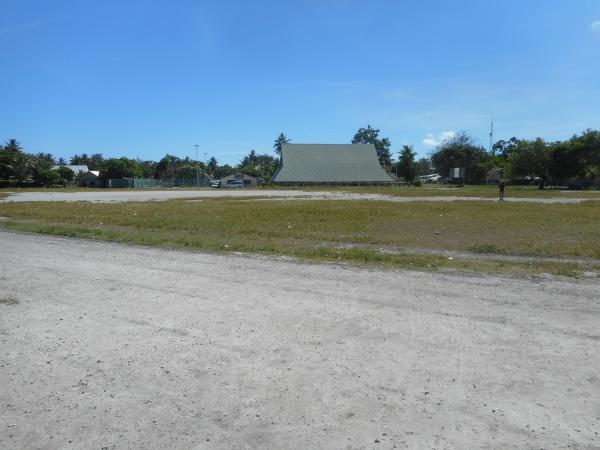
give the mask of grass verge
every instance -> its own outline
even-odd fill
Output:
[[[547,273],[574,276],[586,271],[600,271],[595,263],[570,262],[558,260],[521,261],[484,259],[487,253],[536,257],[600,259],[600,202],[586,202],[578,204],[531,204],[483,202],[420,202],[399,204],[368,201],[295,201],[291,202],[249,201],[233,199],[203,199],[202,202],[171,201],[144,203],[137,202],[110,204],[40,202],[0,204],[1,226],[16,230],[217,252],[233,251],[297,257],[302,259],[429,270],[449,269],[501,273]],[[441,256],[434,251],[476,252],[483,256],[479,259]],[[412,248],[428,249],[428,253],[406,250]],[[393,246],[395,251],[386,251]]]
[[[423,185],[422,187],[404,186],[358,186],[318,187],[274,188],[276,189],[312,191],[322,191],[345,192],[372,194],[378,194],[394,196],[409,196],[414,197],[437,196],[475,197],[492,198],[498,198],[498,192],[497,187],[493,185],[469,185],[463,186],[441,185]],[[556,189],[548,189],[540,190],[534,186],[512,186],[508,185],[506,189],[506,197],[525,198],[570,198],[574,197],[581,198],[600,199],[600,191],[572,191]]]

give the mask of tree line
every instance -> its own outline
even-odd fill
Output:
[[[497,141],[489,151],[475,143],[472,137],[463,132],[440,144],[431,155],[431,162],[434,169],[443,176],[448,176],[452,168],[461,167],[465,169],[464,182],[474,184],[485,182],[491,169],[495,169],[502,178],[516,183],[523,182],[536,182],[541,189],[549,182],[563,185],[572,180],[586,181],[590,184],[596,182],[600,173],[600,132],[589,129],[580,134],[576,134],[567,140],[548,142],[541,138],[531,140],[514,138]]]
[[[516,183],[537,182],[542,189],[548,181],[563,185],[572,180],[586,181],[588,185],[597,181],[600,176],[600,131],[589,129],[566,140],[560,141],[548,142],[541,138],[530,140],[513,137],[507,140],[498,140],[489,151],[476,143],[474,139],[465,132],[461,132],[442,142],[434,149],[429,158],[416,159],[416,153],[411,145],[403,145],[399,151],[397,160],[393,160],[390,138],[379,138],[380,130],[369,125],[365,128],[360,128],[352,139],[352,143],[373,144],[381,165],[391,173],[409,182],[416,180],[418,176],[430,174],[435,172],[446,178],[451,178],[451,171],[455,168],[464,168],[463,182],[470,184],[485,183],[493,169],[502,178]]]
[[[158,161],[135,159],[125,157],[117,158],[105,158],[99,153],[89,155],[85,153],[73,155],[68,162],[62,158],[55,158],[51,153],[26,153],[16,139],[10,139],[4,145],[0,145],[0,185],[42,186],[67,185],[76,182],[77,175],[65,165],[86,165],[90,171],[99,171],[99,178],[102,183],[106,183],[108,179],[135,178],[151,178],[159,180],[171,180],[175,179],[193,181],[199,176],[207,175],[211,178],[221,178],[236,172],[242,172],[258,178],[260,183],[269,183],[278,165],[278,158],[268,154],[259,154],[252,149],[235,167],[227,164],[220,165],[216,158],[212,157],[206,162],[193,160],[188,157],[181,158],[168,153]]]
[[[464,177],[461,181],[468,184],[478,184],[486,182],[493,168],[501,178],[515,182],[527,182],[536,181],[542,188],[549,181],[563,185],[570,180],[582,180],[592,184],[600,177],[600,131],[588,130],[562,141],[547,142],[540,137],[532,140],[513,138],[497,141],[490,151],[477,144],[466,132],[462,132],[440,143],[429,156],[417,159],[413,145],[403,145],[397,153],[398,159],[393,158],[391,140],[386,137],[380,137],[380,130],[367,125],[356,132],[351,141],[356,144],[373,144],[380,163],[388,172],[408,182],[414,182],[421,175],[436,173],[449,179],[453,168],[464,168]],[[259,154],[252,149],[235,167],[227,164],[220,165],[214,156],[206,162],[183,158],[168,154],[158,161],[126,158],[105,158],[99,153],[89,155],[85,153],[73,155],[68,162],[72,165],[87,165],[90,170],[100,171],[100,180],[105,183],[108,179],[131,178],[151,178],[161,180],[193,180],[200,175],[207,175],[218,179],[236,172],[242,172],[258,178],[260,183],[269,183],[278,167],[282,146],[291,140],[282,132],[274,141],[273,147],[277,157],[267,154]],[[15,139],[10,139],[0,149],[0,183],[41,186],[73,184],[77,175],[64,166],[54,170],[52,166],[68,164],[63,158],[55,159],[51,153],[26,153]]]

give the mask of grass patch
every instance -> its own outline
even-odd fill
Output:
[[[498,246],[493,244],[481,243],[476,244],[467,247],[467,250],[473,252],[477,253],[490,254],[500,254],[504,253],[504,250]]]
[[[387,202],[359,201],[247,201],[235,199],[204,199],[201,203],[178,200],[146,203],[138,202],[109,204],[40,202],[0,204],[0,215],[5,217],[0,226],[25,231],[218,252],[232,251],[292,256],[304,259],[432,270],[442,269],[477,270],[486,272],[551,273],[571,276],[588,269],[579,264],[556,261],[522,262],[449,259],[434,252],[444,250],[511,255],[582,258],[600,258],[600,202],[587,202],[576,204],[539,204],[480,202],[419,202],[398,204]],[[390,252],[378,251],[377,246],[434,250],[433,254],[422,254],[415,250]]]
[[[314,192],[318,191],[345,192],[399,196],[421,197],[426,196],[447,196],[497,198],[498,194],[497,187],[493,185],[468,185],[464,186],[442,185],[424,185],[420,187],[406,186],[304,186],[292,187],[270,186],[251,188],[244,188],[244,190],[262,191],[267,190],[282,190]],[[506,187],[506,196],[520,198],[572,198],[570,197],[600,199],[600,191],[573,191],[557,189],[548,189],[540,190],[535,186],[510,186]],[[12,193],[35,192],[58,192],[62,193],[79,192],[140,191],[151,191],[157,189],[137,188],[109,189],[102,189],[78,187],[54,188],[35,188],[8,188],[0,190],[0,197]],[[168,188],[156,188],[160,190],[210,190],[210,187],[190,187]]]
[[[370,194],[379,194],[395,196],[412,196],[416,197],[431,196],[448,196],[494,198],[498,198],[498,191],[496,186],[492,185],[470,185],[462,186],[440,185],[425,185],[421,187],[405,186],[348,186],[281,188],[286,190],[295,189],[307,191],[319,191],[350,192]],[[569,198],[573,197],[582,198],[595,198],[600,200],[600,191],[572,191],[557,189],[548,189],[540,190],[534,186],[512,186],[508,185],[506,189],[506,197],[525,198]]]
[[[11,296],[6,296],[8,297],[0,297],[0,304],[9,305],[15,305],[19,303],[17,299],[15,297]]]

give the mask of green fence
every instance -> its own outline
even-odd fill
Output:
[[[106,185],[109,188],[159,188],[182,187],[210,187],[211,179],[205,176],[201,176],[197,178],[156,179],[150,178],[137,178],[109,179]]]
[[[130,178],[124,178],[120,179],[109,179],[107,185],[108,188],[130,188],[134,187],[134,179]]]

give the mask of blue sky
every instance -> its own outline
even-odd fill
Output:
[[[83,152],[157,160],[166,153],[194,157],[194,144],[200,144],[200,157],[215,155],[221,163],[236,163],[249,149],[271,153],[274,138],[283,131],[296,143],[348,143],[357,129],[370,123],[391,139],[394,153],[405,143],[412,144],[422,156],[428,154],[437,141],[463,129],[487,146],[490,119],[494,120],[497,138],[542,136],[553,141],[587,129],[600,127],[600,2],[596,0],[558,0],[356,1],[352,0],[206,1],[176,0],[168,1],[0,0],[0,141],[16,137],[28,152],[49,152],[64,157]]]

